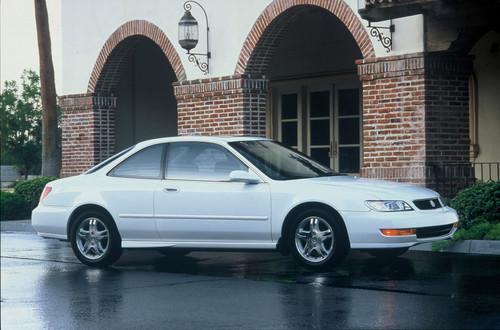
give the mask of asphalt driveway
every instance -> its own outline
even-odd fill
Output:
[[[256,253],[194,252],[184,257],[170,258],[153,251],[126,251],[115,267],[106,270],[92,269],[80,264],[73,255],[69,243],[42,239],[34,234],[27,222],[2,223],[1,243],[1,329],[29,328],[34,329],[74,329],[103,328],[110,329],[161,328],[288,329],[333,328],[426,328],[431,329],[456,328],[500,328],[500,257],[476,256],[412,251],[390,262],[378,260],[363,253],[352,252],[344,264],[327,272],[315,273],[297,266],[291,259],[272,252]]]

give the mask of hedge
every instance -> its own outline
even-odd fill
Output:
[[[470,187],[459,192],[456,197],[451,200],[450,206],[456,210],[459,216],[461,228],[468,229],[475,225],[483,222],[494,223],[500,223],[500,181],[495,182],[477,183]]]
[[[14,192],[22,196],[28,204],[30,211],[34,209],[38,204],[39,199],[45,185],[49,182],[57,179],[57,177],[46,176],[48,177],[41,177],[33,179],[20,182],[16,184],[14,188]]]
[[[30,217],[31,211],[28,204],[24,198],[20,195],[16,193],[8,192],[4,191],[0,191],[0,220],[11,220],[26,219]]]
[[[500,240],[500,181],[495,182],[477,183],[470,187],[459,192],[456,197],[450,201],[450,206],[456,210],[459,216],[460,228],[456,231],[451,240],[433,242],[433,250],[438,251],[447,248],[455,242],[463,240]]]

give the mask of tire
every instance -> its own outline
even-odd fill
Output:
[[[339,263],[347,256],[350,246],[346,231],[341,219],[320,208],[315,208],[300,213],[295,219],[291,225],[288,235],[288,241],[294,258],[301,264],[312,269],[318,269],[327,268]]]
[[[387,249],[369,250],[368,253],[373,256],[377,258],[381,258],[385,259],[396,258],[407,252],[409,248],[390,248],[392,249]]]
[[[121,239],[115,224],[111,218],[102,212],[97,211],[87,211],[79,214],[73,223],[70,230],[70,240],[73,251],[76,257],[84,264],[93,267],[106,267],[112,264],[118,260],[122,252],[121,243]]]
[[[162,248],[157,250],[159,253],[167,257],[174,257],[174,258],[178,257],[182,257],[190,253],[192,251],[188,250],[179,248]]]

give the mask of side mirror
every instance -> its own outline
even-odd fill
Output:
[[[231,182],[243,182],[249,184],[256,184],[260,182],[260,178],[253,173],[248,171],[236,170],[231,172],[230,171],[229,178]]]

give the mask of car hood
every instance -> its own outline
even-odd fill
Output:
[[[369,179],[354,176],[341,175],[337,176],[333,176],[308,179],[311,184],[316,185],[330,186],[338,189],[357,193],[358,195],[363,194],[368,198],[371,198],[385,200],[389,199],[406,200],[414,200],[439,197],[439,195],[435,192],[429,189],[414,185],[381,180]]]

